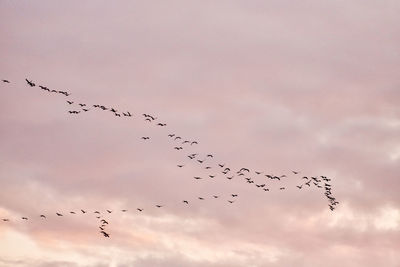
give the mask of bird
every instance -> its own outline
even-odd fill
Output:
[[[302,185],[298,186],[295,186],[300,189],[302,188]]]
[[[254,172],[258,175],[262,173],[263,172],[256,171]]]
[[[100,232],[105,236],[103,237],[109,237],[109,234],[103,231]]]
[[[172,137],[171,138],[175,136],[175,134],[169,134],[168,137]]]
[[[296,171],[291,171],[295,174],[298,174],[300,172]]]
[[[228,177],[225,177],[230,180],[234,178],[233,174],[232,176]]]
[[[145,140],[149,140],[151,138],[149,137],[141,137],[141,139]]]
[[[191,145],[195,144],[199,144],[198,143],[197,141],[193,141],[192,143],[191,141]]]
[[[286,188],[284,187],[280,187],[280,190],[284,190]]]
[[[115,113],[116,112],[118,111],[113,108],[112,107],[110,111]]]
[[[10,220],[6,218],[1,219],[5,222],[8,222]]]
[[[81,109],[85,112],[89,111],[89,109]]]
[[[216,176],[214,175],[209,175],[210,178],[214,178]]]
[[[138,208],[136,209],[140,212],[144,211],[142,210],[144,209]]]
[[[233,203],[235,202],[231,200],[228,200],[228,202],[232,204]]]
[[[222,169],[225,165],[226,164],[218,164]]]
[[[220,196],[215,195],[212,197],[217,198]]]
[[[157,209],[158,208],[164,207],[161,205],[156,205]]]
[[[75,102],[71,101],[67,101],[68,104],[73,104]]]
[[[82,208],[81,211],[83,214],[87,212],[86,211],[85,212]]]
[[[58,213],[55,214],[58,216],[64,216],[62,214]]]
[[[159,123],[156,125],[161,126],[163,126],[161,127],[168,125],[164,123]]]
[[[211,157],[212,159],[213,155],[212,154],[208,154],[207,157]]]
[[[127,211],[126,209],[124,209],[120,211],[124,212],[128,212]]]
[[[267,188],[263,188],[264,191],[269,191],[269,189]]]
[[[26,217],[22,217],[22,220],[28,220],[28,218]]]
[[[46,218],[46,216],[44,215],[40,215],[41,218]]]
[[[205,161],[203,160],[196,160],[200,163],[203,163]]]
[[[3,79],[2,81],[5,83],[11,83],[7,80]]]
[[[181,168],[185,166],[183,165],[177,165],[177,167]]]
[[[174,147],[175,150],[179,150],[183,149],[183,147]]]
[[[250,170],[246,168],[242,168],[238,171],[240,172],[245,171],[250,172]]]
[[[201,177],[196,176],[193,178],[198,180],[199,179],[203,179]]]
[[[95,214],[100,214],[100,212],[98,211],[94,211]]]
[[[231,194],[232,197],[238,197],[238,195],[236,194]]]
[[[108,224],[108,222],[104,219],[103,219],[99,222],[102,222],[104,224]]]
[[[73,211],[70,211],[71,214],[77,214]]]
[[[111,213],[113,212],[109,210],[105,210],[109,213]]]
[[[188,204],[189,204],[187,200],[183,200],[183,203]]]
[[[183,144],[190,143],[190,141],[186,140],[181,143]]]
[[[80,106],[83,107],[87,105],[83,103],[79,103]]]
[[[31,81],[30,81],[27,79],[25,79],[29,86],[34,87],[35,85],[35,83]]]
[[[118,113],[113,114],[118,117],[120,117],[122,116]]]
[[[174,140],[181,139],[183,139],[179,136],[176,136],[174,139]]]
[[[197,198],[200,200],[204,200],[204,198],[200,197]]]

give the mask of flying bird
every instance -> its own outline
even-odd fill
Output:
[[[58,213],[55,214],[58,216],[64,216],[62,214]]]
[[[40,215],[41,218],[46,218],[46,216],[44,215]]]
[[[35,85],[35,83],[31,81],[30,81],[27,79],[25,79],[29,86],[34,87]]]
[[[189,204],[187,200],[183,200],[183,203],[188,204]]]
[[[2,81],[5,83],[11,83],[7,80],[3,79]]]

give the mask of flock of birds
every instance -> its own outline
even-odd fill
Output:
[[[243,167],[236,170],[224,163],[213,163],[214,155],[210,153],[203,155],[196,153],[191,153],[185,156],[192,162],[199,165],[209,172],[206,176],[193,176],[193,180],[214,179],[218,176],[225,178],[229,181],[235,178],[242,178],[245,183],[261,190],[268,192],[273,189],[268,185],[268,181],[280,181],[288,176],[286,174],[278,175],[267,173],[263,171],[253,170]],[[328,201],[328,207],[332,212],[339,203],[333,195],[332,190],[331,179],[324,176],[301,176],[299,171],[291,171],[291,174],[300,177],[301,183],[295,186],[300,190],[306,188],[315,187],[324,191],[324,194]],[[120,111],[113,107],[109,107],[99,104],[92,104],[82,103],[68,99],[65,103],[69,106],[68,113],[72,115],[76,115],[87,112],[97,110],[109,113],[116,117],[123,117],[130,118],[135,116],[129,111]],[[199,144],[199,141],[184,138],[175,133],[169,133],[167,136],[173,144],[173,149],[179,151],[185,151],[187,146],[192,147]],[[108,221],[102,216],[114,212],[111,210],[107,210],[103,212],[94,211],[96,218],[100,220],[100,233],[105,237],[110,237],[110,234],[105,231],[108,225]],[[144,113],[139,116],[146,122],[154,125],[158,127],[167,127],[166,123],[160,122],[156,116]],[[71,95],[69,92],[51,89],[42,85],[37,85],[40,89],[49,93],[59,94],[68,97]],[[233,204],[238,196],[238,194],[230,194],[227,202]],[[29,87],[36,87],[36,84],[32,80],[24,79]],[[143,136],[139,138],[145,142],[152,139],[148,136]],[[254,177],[262,177],[263,182],[257,183]],[[182,205],[189,205],[189,200],[182,200]],[[204,196],[197,196],[198,201],[205,200]],[[54,214],[58,217],[64,216],[62,213],[58,212]],[[46,215],[42,214],[38,217],[42,219],[47,219]],[[136,212],[143,212],[143,208],[137,207]],[[209,198],[217,199],[222,196],[214,195]],[[185,164],[178,164],[177,168],[184,168]],[[288,189],[282,185],[279,189],[281,191]],[[5,222],[11,221],[8,217],[1,220]],[[155,208],[161,208],[165,205],[157,204]],[[9,80],[3,79],[2,83],[10,83]],[[88,212],[82,209],[79,213],[84,214]],[[70,211],[71,216],[78,213],[74,211]],[[29,217],[22,217],[21,219],[27,221]],[[121,212],[128,212],[124,208]]]

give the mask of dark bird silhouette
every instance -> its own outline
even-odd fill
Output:
[[[250,172],[250,170],[246,168],[242,168],[238,171],[240,172],[245,171]]]
[[[197,198],[200,200],[204,200],[204,198],[200,197]]]
[[[256,171],[254,172],[258,175],[262,173],[263,172]]]
[[[163,126],[161,127],[168,125],[164,123],[159,123],[156,125],[161,126]]]
[[[182,139],[180,136],[177,136],[173,139],[175,140]]]
[[[225,165],[226,164],[219,164],[218,163],[219,167],[223,168]]]
[[[216,176],[214,175],[209,175],[210,178],[214,178]]]
[[[233,174],[232,176],[228,177],[225,177],[230,180],[234,178]]]
[[[112,211],[110,210],[105,210],[109,213],[112,213]]]
[[[28,218],[26,217],[22,217],[22,220],[28,220]]]
[[[104,223],[102,224],[107,224],[108,226],[108,222],[104,219],[103,218],[100,222]]]
[[[199,144],[198,143],[197,141],[193,141],[192,143],[191,141],[191,145],[195,144]]]
[[[129,111],[125,113],[123,111],[123,115],[127,117],[132,117],[132,115]]]
[[[3,79],[2,81],[5,83],[11,83],[7,80]]]
[[[228,202],[232,204],[233,203],[235,202],[231,200],[228,200]]]
[[[193,178],[198,180],[199,179],[203,179],[201,177],[196,176]]]
[[[40,215],[41,218],[46,218],[46,216],[44,215]]]
[[[140,212],[144,211],[142,210],[144,209],[138,208],[136,209]]]
[[[196,160],[200,163],[203,163],[205,161],[203,160]]]
[[[124,209],[120,211],[124,212],[128,212],[127,211],[126,209]]]
[[[89,109],[81,109],[85,112],[89,111]]]
[[[141,139],[145,140],[149,140],[151,138],[149,137],[141,137]]]
[[[58,216],[64,216],[62,214],[58,213],[55,214]]]
[[[94,211],[95,214],[100,214],[100,212],[98,211]]]
[[[100,232],[105,236],[103,237],[110,237],[109,234],[103,231]]]
[[[188,204],[189,204],[187,200],[183,200],[183,203]]]
[[[190,143],[190,141],[186,140],[181,143],[183,144]]]
[[[232,197],[238,197],[238,195],[236,194],[231,194]]]
[[[70,211],[71,214],[77,214],[73,211]]]
[[[161,205],[156,205],[157,209],[158,208],[164,207]]]
[[[284,190],[286,188],[284,187],[280,187],[280,190]]]
[[[25,79],[29,86],[34,87],[35,85],[35,83],[31,81],[30,81],[27,79]]]
[[[113,108],[112,107],[110,111],[115,113],[116,112],[118,111]]]
[[[176,165],[180,168],[184,167],[184,165]]]
[[[291,171],[295,174],[298,174],[300,172],[296,171]]]
[[[264,191],[269,191],[269,189],[267,188],[263,188]]]
[[[217,198],[220,196],[215,195],[212,197]]]
[[[297,188],[302,189],[302,185],[298,186],[296,186]]]
[[[86,106],[86,104],[80,103],[79,105],[82,107]]]
[[[118,113],[113,114],[118,117],[120,117],[122,116]]]
[[[5,222],[9,222],[9,219],[3,218],[5,219],[1,219]]]
[[[183,147],[174,147],[175,150],[179,150],[183,149]]]
[[[83,214],[87,212],[86,211],[85,212],[82,208],[81,211]]]
[[[168,137],[172,137],[171,138],[175,136],[175,134],[169,134]]]
[[[71,101],[67,101],[68,104],[73,104],[75,102]]]
[[[213,158],[213,155],[212,154],[208,154],[207,157],[209,157]]]

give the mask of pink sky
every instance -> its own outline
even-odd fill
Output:
[[[11,84],[0,83],[0,218],[9,218],[10,222],[0,221],[0,266],[135,267],[173,266],[254,267],[338,267],[400,267],[400,79],[400,3],[396,1],[197,1],[24,1],[4,1],[0,2],[0,79],[9,79]],[[215,179],[193,180],[193,176],[207,175],[201,164],[193,164],[185,156],[192,152],[216,155],[205,164],[226,163],[236,169],[244,167],[269,173],[289,175],[279,184],[252,175],[259,184],[266,180],[272,191],[267,193],[245,183],[241,176],[229,181],[219,174]],[[70,115],[66,97],[27,87],[25,77],[47,87],[71,92],[69,99],[77,103],[102,104],[133,113],[133,118],[116,118],[109,112],[92,111],[76,116]],[[333,192],[340,204],[334,212],[329,211],[327,199],[315,188],[300,191],[296,187],[302,175],[325,175],[332,179]],[[93,211],[110,209],[114,212],[108,215],[110,239],[102,237]],[[178,152],[167,135],[173,132],[200,143]],[[159,120],[168,124],[166,128],[151,126],[143,122],[142,113],[156,114]],[[236,192],[239,196],[232,205],[226,201]],[[84,208],[91,214],[67,214]],[[143,142],[141,136],[150,136],[151,140]],[[40,219],[38,214],[47,214],[47,220]],[[291,174],[291,170],[300,170],[299,176]],[[56,217],[55,212],[64,213],[64,217]],[[211,199],[214,194],[221,195],[220,199]],[[22,215],[30,218],[27,222],[21,220]],[[183,198],[190,202],[188,206],[182,203]],[[285,191],[276,190],[281,186],[287,187]],[[159,210],[155,204],[166,205]],[[125,214],[117,210],[129,209]]]

